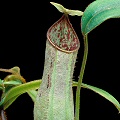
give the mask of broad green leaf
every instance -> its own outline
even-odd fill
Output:
[[[22,84],[21,81],[8,81],[3,83],[5,84],[3,85],[18,85]]]
[[[15,80],[8,81],[4,81],[3,79],[3,90],[2,88],[3,91],[1,99],[2,98],[3,98],[10,89],[18,85],[22,84],[23,83],[19,80],[13,81]]]
[[[78,16],[82,16],[83,14],[83,12],[78,10],[73,10],[67,9],[60,4],[54,2],[50,2],[51,4],[55,6],[58,10],[59,11],[65,14],[67,14],[73,16],[77,15]]]
[[[3,106],[5,106],[4,110],[5,109],[9,107],[9,105],[11,105],[17,98],[18,97],[22,94],[28,92],[29,92],[29,94],[33,101],[34,97],[33,96],[34,93],[36,94],[36,92],[32,93],[34,92],[31,91],[38,89],[40,85],[41,81],[42,80],[37,80],[33,81],[19,85],[10,89],[7,93],[5,97],[3,98],[4,100]]]
[[[0,107],[3,105],[4,101],[5,98],[4,98],[2,99],[1,99],[0,103]]]
[[[99,94],[114,104],[120,113],[120,104],[119,103],[112,95],[105,91],[99,88],[89,85],[82,83],[82,87],[85,88],[89,89]]]
[[[4,110],[8,108],[21,94],[19,94],[13,97],[8,101],[4,104],[4,99],[6,98],[2,99],[2,101],[0,103],[0,107],[3,103],[4,105]],[[35,90],[29,90],[31,91],[27,92],[31,98],[33,102],[35,102],[36,94],[37,96],[37,91]],[[23,94],[23,93],[22,92],[22,94]]]
[[[3,90],[3,87],[0,87],[0,90]]]
[[[4,87],[3,80],[0,79],[0,90],[3,90]]]
[[[0,84],[3,84],[3,80],[0,79]]]
[[[85,88],[89,89],[97,93],[105,98],[115,105],[115,106],[118,110],[120,113],[120,105],[118,101],[109,93],[99,88],[89,85],[82,83],[82,87]]]
[[[28,94],[31,98],[34,103],[36,98],[37,92],[36,90],[35,90],[29,90],[31,91],[27,92]]]
[[[2,104],[5,111],[17,98],[21,95],[17,95],[13,97],[8,101],[4,104],[5,97],[4,100],[2,98],[3,103]]]
[[[92,2],[85,10],[83,15],[81,19],[81,28],[83,35],[86,35],[87,34],[95,28],[106,20],[112,18],[120,18],[120,0],[99,0]]]

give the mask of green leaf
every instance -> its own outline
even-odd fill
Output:
[[[99,88],[89,85],[82,83],[82,87],[85,88],[89,89],[97,93],[105,98],[115,105],[115,106],[118,110],[120,113],[120,104],[119,103],[112,95],[105,91]]]
[[[4,81],[0,79],[0,84],[4,83],[2,82]]]
[[[1,99],[2,98],[3,98],[10,89],[18,85],[22,84],[23,83],[19,80],[13,81],[15,80],[8,81],[4,81],[3,79],[3,86],[2,91],[3,91]]]
[[[2,103],[4,110],[8,108],[20,95],[17,95],[13,97],[8,101],[4,104],[4,102]],[[4,99],[5,101],[5,98]],[[2,100],[3,100],[3,99],[2,98]]]
[[[31,98],[34,103],[37,95],[37,91],[35,90],[29,90],[31,91],[27,92],[28,94]]]
[[[4,109],[4,110],[8,108],[21,94],[17,94],[19,95],[14,96],[8,101],[4,104],[5,98],[1,100],[3,101],[0,102],[0,106],[3,105],[3,103],[4,105]],[[31,98],[34,103],[36,98],[37,92],[36,90],[29,90],[31,91],[27,92]],[[26,92],[25,90],[24,94]],[[31,89],[31,88],[30,87],[30,89]],[[22,94],[23,94],[23,93],[22,92]]]
[[[4,101],[5,98],[4,98],[2,99],[1,99],[0,103],[0,107],[3,105]]]
[[[82,87],[81,85],[82,88],[86,88],[95,92],[96,93],[97,93],[105,98],[115,105],[115,106],[118,110],[120,113],[120,105],[118,101],[109,93],[99,88],[86,84],[82,83]],[[78,82],[73,81],[73,87],[77,87]]]
[[[4,85],[18,85],[22,84],[21,81],[13,81],[15,80],[11,81],[4,82]]]
[[[59,11],[65,14],[67,14],[73,16],[77,15],[78,16],[82,16],[83,14],[83,12],[78,10],[73,10],[67,9],[60,4],[53,2],[49,2],[58,9],[58,11]]]
[[[3,90],[3,87],[0,87],[0,90]]]
[[[3,90],[4,88],[3,80],[0,79],[0,90]]]
[[[83,15],[81,19],[81,28],[83,35],[86,35],[87,34],[95,28],[106,20],[112,18],[120,18],[120,0],[99,0],[92,2],[85,10]]]
[[[37,93],[32,91],[38,89],[41,83],[41,80],[34,80],[36,81],[32,81],[27,83],[22,84],[12,88],[8,91],[3,99],[4,99],[4,101],[3,105],[4,109],[7,109],[17,98],[18,97],[22,94],[28,92],[30,96],[32,99],[33,101],[34,99],[34,97],[36,94]],[[32,94],[36,93],[35,94],[35,95]]]

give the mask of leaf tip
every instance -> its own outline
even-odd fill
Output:
[[[58,9],[58,11],[63,13],[66,14],[73,16],[77,15],[78,16],[82,16],[83,14],[83,12],[78,10],[74,10],[68,9],[63,6],[60,4],[53,2],[49,2]]]

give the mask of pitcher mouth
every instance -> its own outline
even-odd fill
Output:
[[[48,29],[47,34],[47,38],[50,43],[56,48],[61,51],[68,53],[74,52],[75,51],[79,49],[80,45],[79,39],[78,38],[71,24],[67,15],[63,14],[63,16]]]

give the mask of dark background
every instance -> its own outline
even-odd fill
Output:
[[[0,33],[0,68],[11,68],[15,66],[19,66],[21,70],[21,74],[28,82],[33,80],[42,78],[43,69],[44,65],[45,47],[46,41],[46,35],[48,28],[62,16],[62,13],[58,12],[56,8],[50,4],[51,0],[38,1],[40,2],[32,1],[25,2],[19,1],[15,2],[5,2],[1,4],[2,8],[1,12]],[[120,31],[119,32],[120,24],[120,19],[111,19],[106,21],[99,26],[90,33],[88,37],[89,45],[89,53],[83,81],[85,83],[102,88],[110,93],[120,102],[120,80],[119,71],[120,65],[119,60],[120,62],[119,53],[120,49],[119,45],[120,35],[119,37]],[[120,116],[117,110],[114,105],[102,97],[87,89],[81,89],[81,120],[87,120],[88,118],[94,120],[98,119],[120,120]],[[26,94],[21,95],[6,111],[9,120],[24,120],[28,119],[29,120],[33,120],[33,103],[30,97]],[[80,21],[81,17],[76,17],[78,16],[73,17],[69,16],[70,20],[79,38],[81,45],[79,52],[75,70],[74,74],[74,78],[77,80],[79,73],[82,60],[83,52],[83,40],[80,25]],[[77,0],[54,0],[54,2],[59,3],[69,9],[76,9],[84,11],[85,9],[93,0],[81,0],[83,1]],[[7,74],[0,72],[0,78],[3,79]]]

